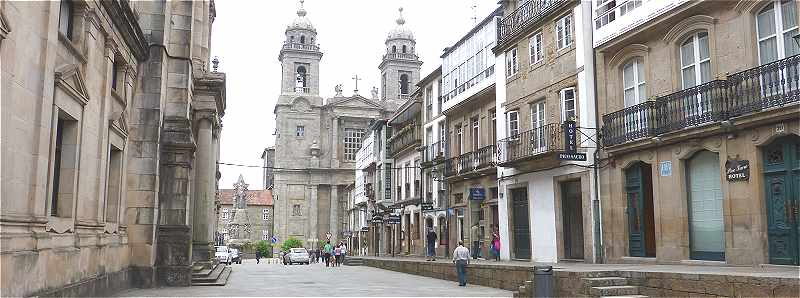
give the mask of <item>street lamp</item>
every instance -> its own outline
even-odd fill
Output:
[[[793,38],[795,42],[798,46],[799,48],[800,46],[800,33],[799,33],[795,35],[794,34]]]

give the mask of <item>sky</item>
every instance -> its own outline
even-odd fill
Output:
[[[358,74],[360,94],[369,97],[370,88],[379,86],[380,73],[377,67],[385,50],[384,42],[389,31],[397,26],[398,8],[402,6],[405,26],[413,31],[417,43],[416,50],[423,63],[419,77],[424,77],[441,65],[442,50],[456,42],[475,25],[473,17],[480,21],[498,7],[498,0],[305,0],[304,5],[308,18],[317,30],[317,41],[323,53],[320,68],[320,95],[327,99],[334,95],[334,85],[343,84],[344,95],[351,95],[354,88],[353,76]],[[274,106],[280,93],[281,66],[277,58],[284,39],[286,27],[296,18],[299,0],[216,0],[216,17],[212,31],[211,57],[219,56],[219,71],[226,73],[226,110],[222,122],[220,162],[258,166],[262,165],[261,155],[265,147],[274,145],[275,115]],[[219,188],[232,188],[240,173],[251,190],[263,188],[262,169],[220,165],[221,178]]]

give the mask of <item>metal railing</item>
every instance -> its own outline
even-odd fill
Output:
[[[573,0],[531,0],[526,2],[500,21],[497,27],[497,35],[498,45],[508,42],[525,31],[525,29],[539,21],[543,20],[546,16],[562,4],[568,3]]]
[[[481,148],[475,151],[462,154],[456,157],[451,158],[445,161],[444,172],[445,178],[459,174],[465,174],[483,169],[487,167],[492,167],[496,165],[496,145],[492,144]]]
[[[284,49],[309,50],[307,51],[319,51],[319,46],[312,44],[308,44],[293,42],[285,42],[283,46]]]
[[[411,95],[409,94],[399,94],[398,97],[398,99],[403,100],[407,100],[411,98]]]
[[[499,163],[504,163],[511,162],[549,152],[560,151],[564,149],[563,130],[560,123],[553,123],[522,132],[520,133],[498,141],[498,146],[501,152],[498,158]],[[580,136],[578,136],[578,144],[580,144]]]
[[[412,122],[412,123],[407,125],[395,133],[388,141],[390,149],[390,154],[394,155],[407,148],[411,146],[421,144],[421,136],[419,128],[417,124]]]
[[[444,157],[445,149],[444,143],[440,141],[428,145],[424,147],[423,154],[424,152],[423,158],[424,162],[431,162],[440,159]]]
[[[414,54],[410,53],[388,53],[383,56],[383,60],[390,59],[415,60],[419,59],[418,58],[418,56]]]
[[[303,93],[305,94],[310,93],[310,87],[295,87],[295,93]]]
[[[614,112],[603,115],[603,145],[608,146],[617,145],[636,140],[717,122],[800,101],[800,55],[796,55],[730,75],[724,80],[716,80],[678,91],[668,95]]]

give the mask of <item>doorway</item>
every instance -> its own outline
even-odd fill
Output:
[[[798,243],[800,238],[800,223],[798,223],[798,211],[800,198],[800,136],[787,136],[775,140],[763,150],[764,169],[765,199],[768,223],[767,227],[769,252],[769,261],[772,264],[800,266],[800,247]]]
[[[578,259],[582,260],[584,256],[582,203],[581,196],[581,184],[580,180],[561,182],[561,194],[562,198],[561,202],[562,220],[563,229],[562,229],[564,253],[564,259]]]
[[[689,205],[689,226],[690,248],[690,258],[702,260],[724,261],[725,246],[723,212],[723,195],[721,189],[721,174],[718,154],[705,150],[697,153],[688,161],[687,172]]]
[[[640,162],[631,166],[625,170],[625,187],[627,199],[627,210],[629,245],[629,256],[636,257],[656,257],[655,232],[651,166],[646,163]]]
[[[519,259],[530,259],[531,257],[530,227],[527,188],[517,188],[511,190],[512,204],[512,214],[514,258]]]

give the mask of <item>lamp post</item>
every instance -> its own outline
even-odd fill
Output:
[[[450,241],[449,236],[449,223],[450,219],[449,208],[449,200],[448,193],[449,189],[443,178],[444,174],[439,172],[437,167],[433,167],[431,171],[431,175],[433,180],[440,183],[444,183],[445,188],[445,201],[444,199],[445,204],[444,208],[445,214],[445,223],[444,234],[439,236],[446,240],[445,245],[445,258],[449,257],[449,245]]]

